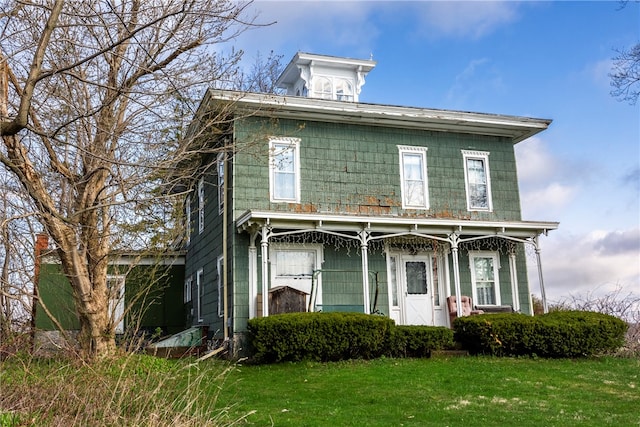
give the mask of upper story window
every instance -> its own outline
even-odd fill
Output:
[[[218,185],[218,195],[219,213],[222,214],[224,207],[225,198],[224,185],[225,175],[224,177],[225,167],[225,153],[219,153],[217,157],[217,163]]]
[[[313,97],[318,98],[345,101],[354,101],[354,88],[352,81],[343,78],[331,77],[315,77],[313,84]]]
[[[427,151],[427,147],[399,146],[400,170],[402,201],[403,208],[418,209],[429,209],[429,204],[426,155]]]
[[[204,212],[205,204],[204,181],[204,178],[200,178],[198,182],[198,227],[199,233],[203,233],[205,224],[204,225],[205,216]]]
[[[299,149],[300,139],[296,138],[271,138],[269,144],[270,194],[272,202],[293,202],[298,203],[300,200],[300,160]]]
[[[500,268],[498,254],[493,252],[471,252],[469,253],[473,292],[473,299],[476,305],[501,305],[498,269]]]
[[[465,183],[467,199],[467,210],[492,211],[492,207],[491,186],[489,168],[489,152],[468,151],[464,150],[462,152],[464,160]]]

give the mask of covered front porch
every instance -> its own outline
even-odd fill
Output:
[[[237,220],[238,232],[249,233],[249,318],[270,315],[268,298],[260,298],[263,293],[280,286],[291,286],[305,293],[307,311],[357,311],[387,315],[400,324],[449,325],[447,297],[468,295],[474,299],[474,305],[510,306],[513,311],[530,313],[530,293],[526,278],[525,247],[535,254],[539,285],[545,310],[546,304],[539,237],[558,226],[555,222],[500,222],[444,219],[375,217],[248,211]],[[458,304],[456,316],[463,316],[463,306]],[[340,259],[325,263],[325,257]]]

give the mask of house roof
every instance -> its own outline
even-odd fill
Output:
[[[357,216],[322,214],[305,214],[285,212],[253,211],[248,211],[239,217],[236,223],[237,229],[250,228],[254,226],[268,225],[278,228],[294,230],[298,229],[340,232],[356,232],[364,230],[385,235],[447,235],[456,231],[459,235],[485,237],[493,236],[523,239],[532,238],[558,228],[559,222],[531,221],[487,221],[429,218],[413,218],[373,216]]]
[[[447,110],[339,101],[311,98],[210,89],[205,96],[200,108],[210,109],[212,104],[231,104],[232,110],[253,115],[293,119],[383,126],[495,136],[508,138],[514,144],[526,139],[548,128],[552,120],[545,119],[515,116]]]

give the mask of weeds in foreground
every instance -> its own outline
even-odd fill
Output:
[[[228,408],[217,407],[217,396],[233,365],[215,361],[197,364],[186,361],[167,360],[143,355],[128,356],[90,364],[59,359],[46,360],[16,357],[3,362],[4,366],[0,373],[0,427],[17,426],[224,426],[235,424],[238,420],[230,420]]]

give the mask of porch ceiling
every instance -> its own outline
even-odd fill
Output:
[[[315,214],[303,214],[283,212],[255,211],[247,211],[237,219],[236,224],[239,231],[248,230],[255,230],[265,225],[284,230],[312,230],[334,232],[351,232],[356,233],[364,230],[373,234],[388,235],[414,234],[421,235],[447,235],[456,232],[460,235],[469,236],[504,236],[524,239],[532,238],[558,228],[559,222],[508,221],[504,222],[425,218],[410,218],[358,216]]]

